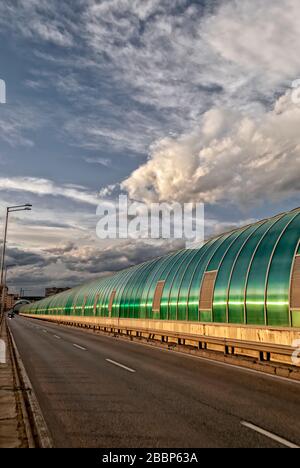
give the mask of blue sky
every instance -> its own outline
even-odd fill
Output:
[[[300,77],[300,62],[296,46],[300,38],[300,7],[295,0],[224,0],[220,1],[164,0],[47,0],[2,0],[0,7],[0,76],[7,84],[7,104],[0,106],[0,209],[2,222],[5,206],[30,201],[35,210],[11,218],[9,237],[9,262],[18,265],[10,271],[9,283],[14,288],[26,287],[35,293],[50,285],[71,285],[130,265],[174,248],[171,244],[153,244],[129,241],[116,243],[102,242],[96,236],[96,207],[104,194],[125,192],[133,199],[143,201],[203,201],[206,209],[207,235],[298,206],[300,150],[299,132],[300,108],[292,99],[292,82]]]

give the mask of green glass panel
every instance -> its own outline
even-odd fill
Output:
[[[110,294],[111,278],[112,277],[109,277],[103,282],[101,290],[101,297],[99,298],[97,310],[97,315],[101,317],[105,316],[106,312],[106,304],[108,304],[108,299],[109,301],[108,295]],[[117,275],[117,282],[119,278],[119,275]]]
[[[290,326],[289,305],[289,295],[290,275],[294,257],[300,236],[300,214],[298,213],[285,230],[276,247],[274,254],[272,258],[268,277],[267,288],[267,323],[271,326]]]
[[[155,260],[146,264],[144,268],[136,282],[135,286],[133,290],[132,295],[130,302],[130,316],[135,318],[139,318],[139,311],[141,299],[142,292],[146,281],[149,276],[152,272],[157,264],[162,262],[159,258]]]
[[[119,317],[124,318],[125,318],[125,312],[124,305],[126,301],[127,287],[132,277],[135,273],[136,269],[136,267],[131,267],[128,271],[127,273],[123,271],[124,277],[122,280],[122,286],[119,287],[119,291],[117,291],[118,300],[115,300],[116,307],[119,311]]]
[[[223,243],[227,242],[227,236],[222,236],[222,238],[219,238],[209,249],[201,261],[201,265],[199,265],[195,274],[195,279],[196,277],[199,285],[197,309],[199,307],[200,293],[202,285],[204,274],[207,270],[207,266],[215,254],[222,245]],[[199,318],[201,322],[213,322],[212,310],[209,311],[200,309],[199,312]],[[196,303],[193,310],[195,310],[194,315],[196,312]]]
[[[182,317],[185,315],[189,321],[199,321],[199,297],[201,272],[206,268],[208,261],[211,257],[211,255],[207,256],[208,252],[212,252],[211,248],[219,242],[219,239],[213,239],[205,244],[198,252],[196,256],[193,260],[182,281],[179,295],[178,306],[178,310],[181,310]],[[197,288],[196,283],[198,282],[198,300],[194,302],[192,298],[197,294],[196,290]]]
[[[189,258],[191,251],[184,250],[177,260],[173,262],[169,265],[168,271],[165,277],[165,283],[164,288],[162,293],[160,309],[160,316],[168,320],[176,320],[176,308],[174,315],[168,315],[168,311],[169,297],[173,282],[179,268],[182,262]]]
[[[84,315],[87,316],[93,316],[94,314],[94,303],[97,289],[98,289],[99,280],[91,283],[89,285],[87,293],[87,298],[84,310]]]
[[[241,233],[244,230],[238,229],[240,230],[235,231],[224,236],[226,241],[222,243],[219,248],[214,255],[208,265],[206,271],[217,271],[223,258],[225,254],[231,245],[235,240]]]
[[[98,280],[98,284],[97,287],[95,291],[95,296],[98,295],[95,312],[94,314],[95,316],[99,316],[100,314],[100,310],[102,299],[102,298],[104,287],[106,283],[106,279],[105,278]],[[95,298],[95,297],[94,296],[93,304],[94,306]]]
[[[246,294],[246,312],[247,324],[265,325],[265,291],[266,277],[271,256],[277,241],[282,232],[288,223],[292,218],[295,215],[290,213],[280,218],[275,223],[268,232],[259,245],[251,264],[247,283]]]
[[[182,282],[184,275],[187,269],[190,268],[192,260],[199,254],[199,250],[193,249],[195,250],[190,250],[190,252],[182,261],[178,268],[170,291],[169,298],[168,310],[167,315],[173,320],[177,319],[178,320],[186,320],[187,318],[186,307],[184,313],[182,310],[182,306],[179,310],[179,315],[177,312],[178,295],[181,282]]]
[[[295,327],[300,328],[300,310],[294,310],[291,312],[292,316],[292,327]]]
[[[177,306],[178,310],[177,311],[177,315],[179,320],[189,320],[188,311],[188,299],[190,284],[196,268],[199,262],[202,258],[209,247],[214,241],[208,241],[202,248],[197,250],[195,255],[186,269],[183,276],[178,292]]]
[[[131,295],[135,284],[144,267],[144,264],[138,266],[133,268],[133,272],[126,284],[126,287],[123,292],[122,297],[120,308],[120,316],[124,318],[130,318],[129,309]]]
[[[98,291],[99,297],[97,303],[96,312],[96,316],[101,316],[101,308],[105,292],[107,284],[108,284],[108,278],[104,279],[102,279],[99,285]]]
[[[110,298],[113,291],[116,290],[116,294],[112,306],[111,316],[116,317],[118,312],[120,317],[125,318],[128,311],[124,306],[126,300],[125,299],[124,291],[127,292],[126,286],[128,282],[132,276],[135,272],[137,267],[133,267],[118,273],[114,282],[112,277],[109,281],[109,286],[105,293],[103,302],[102,307],[102,314],[104,312],[104,316],[109,316],[108,305],[109,307]],[[123,293],[118,296],[121,288]],[[123,284],[124,286],[123,290],[122,288]]]
[[[229,282],[233,266],[237,256],[245,243],[251,234],[257,229],[256,225],[249,227],[242,231],[241,230],[239,235],[231,245],[225,255],[219,268],[215,284],[213,303],[213,312],[214,322],[222,323],[227,322],[227,302]]]
[[[144,318],[149,317],[148,313],[148,309],[147,305],[149,294],[153,284],[155,283],[155,279],[160,275],[162,270],[170,257],[174,255],[173,253],[160,258],[159,257],[159,261],[155,265],[145,282],[140,293],[139,308],[139,317]],[[149,314],[153,315],[152,314],[152,310],[150,310]]]
[[[66,315],[71,315],[73,310],[73,305],[74,297],[78,288],[79,287],[72,289],[69,294],[68,299],[66,303],[65,310]]]
[[[245,312],[244,308],[245,298],[245,287],[250,264],[254,253],[259,243],[271,227],[276,221],[274,220],[269,220],[258,227],[256,231],[252,234],[242,249],[235,263],[230,283],[228,307],[229,321],[231,323],[241,323],[245,322]]]
[[[141,278],[145,274],[145,270],[147,270],[149,266],[150,265],[148,264],[152,262],[147,262],[143,264],[141,268],[137,269],[135,273],[131,279],[130,284],[128,288],[127,302],[128,304],[128,315],[130,318],[134,318],[134,307],[133,307],[136,294],[138,286],[139,286]]]
[[[118,282],[116,286],[116,294],[113,305],[112,310],[112,316],[115,317],[121,317],[121,305],[124,301],[123,295],[126,290],[126,286],[133,272],[132,269],[128,269],[123,272],[120,272]]]
[[[188,320],[198,321],[200,317],[202,311],[199,311],[200,290],[204,273],[206,271],[213,271],[218,267],[225,252],[228,247],[233,241],[237,235],[237,233],[232,233],[227,235],[223,236],[217,240],[217,244],[213,244],[208,251],[204,262],[201,258],[201,260],[198,264],[195,271],[191,282],[188,298]],[[207,320],[207,314],[205,314],[205,321],[209,321],[211,320],[211,313],[209,320]]]
[[[177,259],[181,258],[181,257],[185,251],[184,250],[171,254],[161,265],[159,269],[153,277],[148,293],[147,298],[147,317],[150,318],[159,318],[164,320],[167,319],[167,315],[162,315],[156,314],[155,317],[153,315],[152,307],[153,305],[153,300],[156,287],[158,281],[162,281],[165,280],[169,272],[174,266]]]
[[[183,320],[198,320],[198,305],[196,315],[192,313],[191,303],[189,303],[190,308],[188,305],[188,301],[190,290],[192,280],[197,273],[199,269],[206,267],[205,259],[208,251],[209,251],[211,246],[215,244],[218,241],[215,239],[206,243],[202,248],[198,250],[196,256],[194,256],[182,280],[179,292],[178,305],[178,316]]]
[[[103,286],[102,294],[101,295],[101,299],[98,306],[97,315],[101,317],[105,317],[107,314],[108,308],[108,304],[112,285],[111,282],[113,277],[112,276],[108,278]]]
[[[205,322],[209,323],[212,322],[212,311],[204,310],[203,312],[202,310],[200,314],[201,322]]]

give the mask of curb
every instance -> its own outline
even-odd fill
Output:
[[[25,426],[27,438],[29,444],[29,448],[53,448],[53,442],[42,412],[31,383],[22,361],[15,342],[12,333],[7,324],[7,333],[13,361],[14,361],[14,371],[16,380],[18,384],[22,410],[22,414]]]

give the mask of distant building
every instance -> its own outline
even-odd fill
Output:
[[[4,310],[7,311],[13,308],[16,301],[17,301],[18,297],[17,295],[13,294],[6,294],[5,299],[5,306]]]
[[[4,295],[5,293],[4,304],[4,310],[7,311],[13,308],[14,305],[18,298],[19,297],[15,294],[9,294],[7,285],[5,288]],[[4,286],[0,285],[0,303],[2,303],[2,293],[3,287]]]
[[[0,284],[0,297],[2,297],[2,294],[3,286],[4,285]],[[5,286],[5,294],[7,294],[8,290],[8,288],[9,287]]]
[[[70,289],[69,287],[60,288],[54,287],[50,287],[52,288],[46,288],[45,291],[45,297],[48,297],[62,292],[66,291]]]

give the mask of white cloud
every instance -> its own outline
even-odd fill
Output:
[[[66,13],[67,11],[71,12],[72,10],[68,8],[67,4],[62,4],[59,9],[59,3],[54,0],[17,0],[15,3],[8,0],[3,0],[0,4],[0,25],[4,28],[9,28],[13,25],[15,32],[19,32],[25,37],[35,40],[40,40],[52,43],[59,46],[65,47],[69,47],[73,45],[73,36],[72,29],[75,29],[75,26],[71,24]]]
[[[111,160],[107,158],[101,157],[94,157],[96,158],[91,157],[87,157],[86,156],[85,161],[91,164],[99,164],[105,167],[110,167],[111,165]]]
[[[28,177],[12,177],[8,178],[4,177],[0,177],[0,190],[5,190],[26,192],[41,196],[61,196],[79,203],[86,203],[92,205],[98,205],[100,201],[95,194],[80,186],[64,185],[59,185],[52,181],[47,179]]]
[[[20,146],[29,147],[34,147],[34,142],[27,134],[32,130],[36,129],[39,125],[37,117],[31,108],[23,109],[19,107],[12,109],[8,101],[8,104],[1,107],[2,113],[0,120],[0,139],[7,143],[12,147]]]
[[[271,199],[293,195],[299,192],[300,143],[299,139],[300,117],[300,107],[292,103],[290,91],[278,100],[273,110],[254,119],[240,112],[224,108],[213,109],[204,114],[200,124],[194,131],[176,138],[165,138],[159,141],[152,147],[149,160],[135,171],[121,185],[123,189],[127,190],[131,198],[149,202],[155,200],[200,201],[211,203],[228,201],[243,204],[264,199]]]
[[[249,106],[249,101],[266,96],[272,97],[275,90],[300,74],[300,67],[296,44],[300,43],[300,4],[294,0],[245,0],[238,2],[234,0],[219,3],[207,2],[205,8],[200,4],[193,4],[176,14],[176,6],[183,6],[185,2],[154,1],[140,2],[129,0],[113,0],[99,3],[92,1],[83,17],[87,40],[91,47],[100,56],[105,53],[114,65],[121,79],[132,86],[135,99],[142,103],[154,105],[158,109],[168,109],[178,112],[182,118],[181,125],[184,129],[184,120],[194,121],[213,101]],[[145,3],[145,8],[140,7]]]
[[[237,64],[239,68],[250,72],[250,76],[258,76],[265,81],[265,87],[275,86],[284,79],[291,79],[300,72],[297,45],[300,41],[300,3],[294,0],[244,0],[239,2],[235,1],[230,1],[223,4],[215,15],[207,19],[204,24],[201,33],[210,46],[225,60]]]

